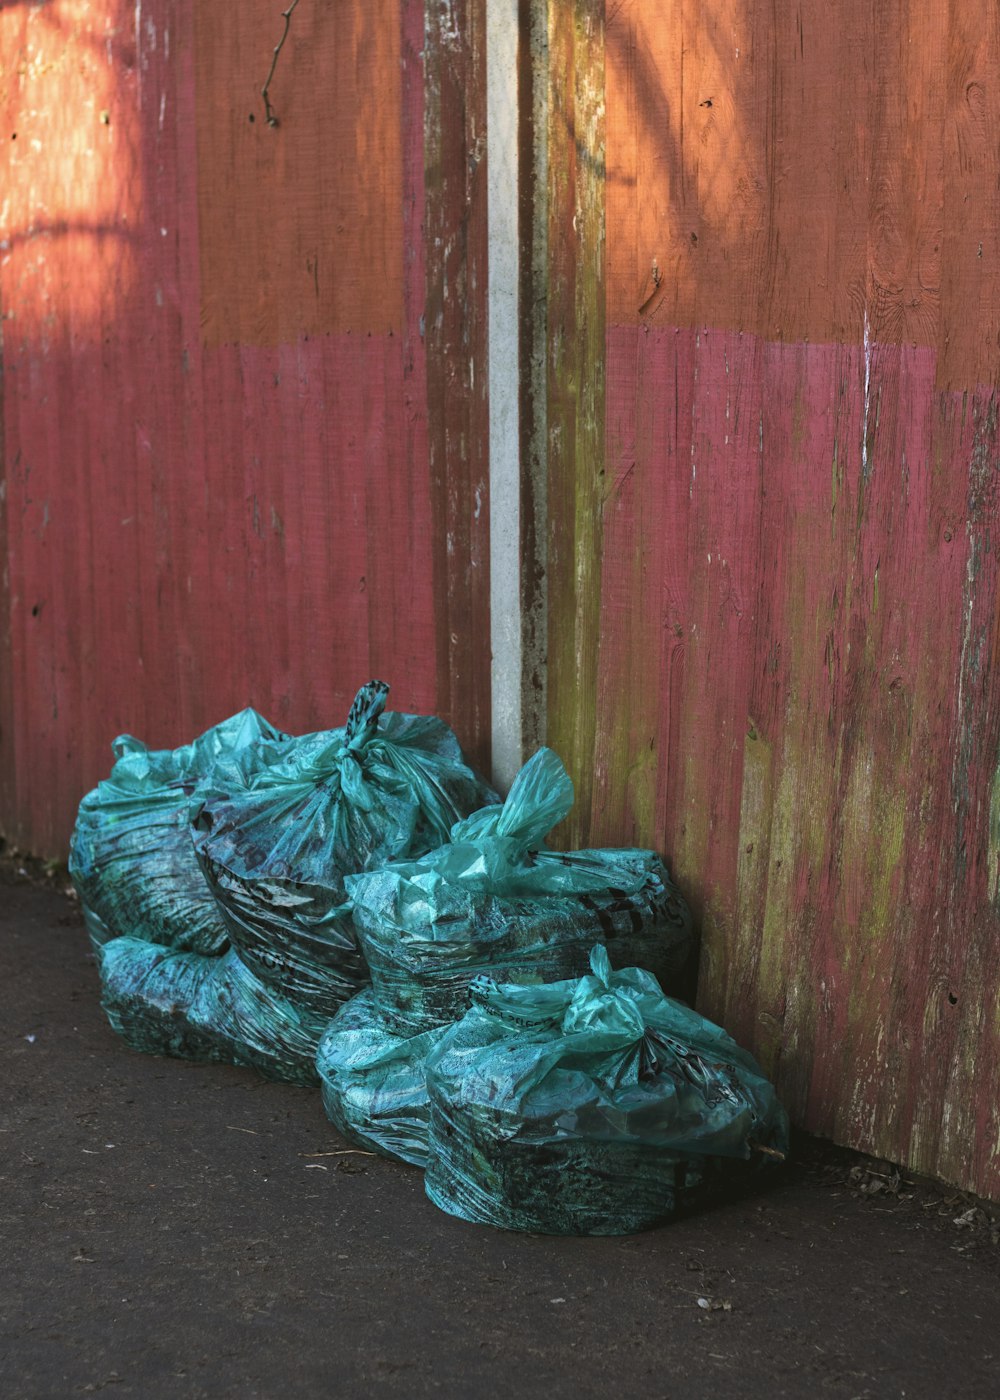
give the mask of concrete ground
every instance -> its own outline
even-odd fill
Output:
[[[77,912],[57,883],[38,880],[15,859],[0,876],[0,995],[3,999],[0,1137],[0,1393],[9,1400],[92,1395],[172,1400],[270,1397],[632,1397],[655,1400],[803,1397],[994,1397],[1000,1394],[1000,1251],[988,1219],[967,1200],[875,1175],[856,1159],[808,1143],[767,1194],[729,1203],[650,1234],[618,1239],[561,1239],[501,1233],[450,1219],[425,1200],[420,1172],[347,1150],[324,1118],[318,1092],[264,1083],[251,1072],[142,1057],[114,1038],[99,1009],[95,968]]]

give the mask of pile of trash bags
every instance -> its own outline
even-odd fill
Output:
[[[121,768],[135,756],[119,757],[110,779],[83,800],[69,862],[99,954],[105,1010],[114,1028],[137,1050],[252,1066],[270,1078],[306,1085],[317,1084],[316,1048],[334,1012],[371,980],[353,926],[345,878],[400,856],[419,855],[444,839],[456,819],[497,796],[467,765],[453,732],[438,719],[384,712],[389,686],[374,680],[359,691],[343,728],[297,737],[285,736],[250,711],[211,730],[187,750],[142,755],[151,775],[129,787],[128,821],[120,818]],[[165,809],[170,823],[154,885],[147,878]],[[214,934],[194,942],[185,933],[185,918],[193,909]],[[115,939],[94,936],[93,914],[102,915],[101,931],[113,912]],[[144,820],[150,834],[140,844]]]
[[[425,1168],[428,1197],[453,1215],[506,1228],[568,1234],[624,1233],[657,1224],[707,1193],[785,1157],[788,1120],[757,1064],[722,1031],[676,999],[695,951],[690,910],[658,855],[637,849],[550,850],[545,839],[573,807],[573,786],[558,756],[544,747],[523,767],[504,802],[467,762],[453,732],[437,718],[386,712],[387,685],[374,680],[359,691],[343,728],[292,738],[249,709],[175,751],[152,751],[128,736],[115,741],[112,774],[82,801],[69,861],[102,978],[102,1005],[114,1029],[137,1051],[252,1067],[271,1079],[321,1087],[325,1112],[341,1133],[361,1148]]]

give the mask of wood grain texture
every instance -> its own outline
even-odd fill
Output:
[[[980,215],[996,220],[996,192],[991,183],[990,139],[995,130],[996,11],[975,0],[949,8],[892,0],[874,10],[862,0],[848,0],[823,17],[818,6],[787,1],[775,7],[740,0],[685,1],[667,8],[624,0],[608,29],[608,80],[628,103],[628,144],[609,147],[608,226],[624,232],[608,243],[609,314],[615,324],[645,323],[741,330],[785,342],[847,342],[861,339],[866,316],[874,340],[936,348],[940,388],[993,382],[1000,317],[992,282],[998,263],[990,233],[976,232]],[[967,317],[970,301],[981,306],[977,321]]]
[[[426,327],[428,430],[434,534],[434,589],[438,605],[437,666],[440,712],[468,737],[479,768],[489,771],[490,686],[488,398],[487,361],[487,277],[485,0],[427,0],[425,49]]]
[[[549,6],[548,242],[549,246],[547,393],[548,499],[548,741],[572,768],[577,788],[577,806],[559,832],[564,841],[577,846],[591,800],[591,758],[595,739],[594,693],[597,682],[602,545],[600,524],[604,486],[605,339],[604,294],[604,141],[603,0],[578,0],[565,4],[553,2]]]
[[[481,683],[439,668],[442,636],[456,630],[455,599],[485,616],[486,510],[479,530],[482,568],[470,573],[467,547],[453,556],[429,461],[424,168],[425,4],[409,0],[298,7],[272,90],[280,127],[264,126],[258,96],[280,28],[280,5],[206,6],[183,0],[55,0],[0,8],[6,211],[0,277],[3,312],[5,519],[0,643],[11,655],[0,695],[0,830],[28,848],[63,853],[79,797],[108,770],[111,737],[127,729],[155,745],[179,743],[249,702],[292,731],[342,723],[355,688],[374,673],[391,682],[394,707],[455,716],[464,741],[483,756],[490,716],[461,696]],[[453,287],[468,254],[461,245],[449,265]],[[449,469],[470,482],[468,454]]]
[[[403,315],[403,283],[399,255],[403,235],[400,0],[371,0],[365,5],[298,5],[278,59],[270,92],[279,126],[268,128],[259,94],[284,23],[273,0],[248,0],[238,5],[195,5],[198,207],[202,272],[202,327],[206,344],[278,345],[323,332],[400,333]]]
[[[5,376],[0,372],[0,483],[4,483],[0,491],[0,752],[7,760],[0,763],[0,811],[10,813],[15,811],[17,803],[16,772],[13,757],[13,737],[15,733],[16,680],[13,661],[12,621],[8,598],[11,569],[10,531],[8,521],[8,496],[7,485],[9,469],[6,457],[6,438],[3,428],[6,421]],[[2,366],[2,335],[0,335],[0,366]],[[0,299],[0,317],[5,313]]]
[[[703,943],[699,1003],[760,1055],[799,1123],[827,1136],[1000,1198],[1000,984],[992,954],[1000,934],[1000,702],[996,667],[1000,612],[996,529],[998,498],[996,241],[998,234],[997,19],[975,0],[950,7],[716,3],[662,7],[645,0],[608,1],[605,32],[606,280],[583,317],[607,316],[604,475],[598,573],[573,579],[549,606],[554,635],[586,618],[591,669],[557,646],[551,652],[552,731],[593,738],[565,748],[584,804],[573,839],[651,844],[665,854],[700,915]],[[579,473],[571,454],[551,455],[552,494],[566,512]],[[565,193],[551,224],[571,223],[576,203]],[[563,277],[560,244],[551,250],[552,277]]]

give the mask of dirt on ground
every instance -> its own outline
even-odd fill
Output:
[[[318,1092],[267,1083],[248,1071],[141,1056],[113,1036],[99,1008],[96,968],[63,869],[8,853],[0,862],[0,988],[2,1015],[0,1373],[5,1400],[108,1394],[149,1400],[296,1397],[608,1397],[645,1400],[995,1397],[1000,1391],[1000,1232],[991,1207],[878,1164],[806,1139],[766,1193],[738,1199],[647,1234],[624,1238],[568,1239],[503,1233],[453,1220],[425,1200],[421,1172],[352,1150],[325,1120]]]

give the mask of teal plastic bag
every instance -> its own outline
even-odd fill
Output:
[[[285,737],[253,709],[246,709],[205,732],[191,743],[171,751],[154,751],[130,735],[119,736],[112,745],[115,761],[110,776],[82,800],[71,842],[69,868],[94,947],[114,938],[126,936],[178,949],[217,955],[228,945],[227,930],[195,857],[186,815],[192,795],[224,756],[250,749],[265,738],[279,744]]]
[[[381,1015],[370,987],[344,1005],[328,1026],[317,1051],[317,1064],[326,1114],[344,1137],[363,1148],[394,1159],[422,1167],[426,1165],[429,1107],[425,1076],[426,1058],[449,1028],[438,1028],[413,1036],[397,1034]]]
[[[103,1007],[112,1027],[132,1048],[146,1053],[250,1067],[269,1079],[310,1086],[319,1082],[315,1064],[317,1048],[328,1019],[298,1006],[255,977],[231,948],[219,958],[179,952],[123,937],[104,944],[98,951]]]
[[[547,986],[501,986],[483,977],[472,986],[473,1007],[430,1053],[425,1069],[431,1110],[426,1193],[440,1208],[462,1218],[507,1229],[557,1234],[620,1234],[640,1230],[668,1220],[678,1209],[788,1153],[788,1119],[757,1063],[721,1029],[663,993],[654,977],[636,967],[613,973],[604,947],[592,950],[592,976]]]
[[[523,767],[504,803],[483,809],[452,827],[450,842],[416,860],[393,863],[345,881],[355,905],[354,921],[381,1009],[399,1029],[415,1033],[456,1019],[465,1012],[471,979],[486,972],[500,980],[554,981],[587,972],[589,951],[597,940],[607,945],[614,966],[643,965],[670,987],[682,972],[693,946],[690,910],[659,857],[648,850],[606,849],[562,853],[546,850],[543,839],[573,806],[573,786],[559,757],[544,747]]]
[[[368,982],[368,970],[357,943],[344,877],[403,855],[421,853],[445,840],[455,820],[496,797],[492,789],[468,767],[454,733],[437,718],[383,712],[389,687],[373,680],[357,694],[345,728],[295,738],[279,746],[266,745],[218,766],[190,810],[196,855],[221,909],[233,945],[252,973],[303,1007],[329,1016]]]

